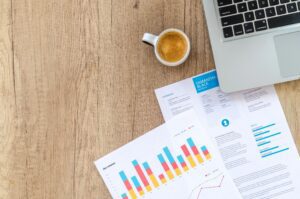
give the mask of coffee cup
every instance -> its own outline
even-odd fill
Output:
[[[164,31],[157,36],[149,33],[145,33],[143,37],[143,42],[153,46],[154,48],[155,55],[159,62],[167,66],[176,66],[180,65],[186,61],[190,53],[191,45],[190,46],[190,41],[186,34],[182,31],[181,30],[172,28],[173,29],[168,29]]]

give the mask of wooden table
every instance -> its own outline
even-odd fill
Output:
[[[0,175],[0,199],[38,199],[95,198],[108,199],[110,196],[94,166],[93,161],[157,126],[162,124],[163,120],[153,90],[157,88],[214,68],[214,64],[210,47],[201,0],[37,0],[1,0],[0,7]],[[143,44],[141,39],[144,32],[158,33],[169,27],[180,28],[188,34],[192,43],[191,57],[183,66],[172,68],[163,67],[155,60],[152,48]],[[297,144],[300,149],[300,80],[276,86],[283,108]]]

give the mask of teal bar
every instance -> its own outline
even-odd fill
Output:
[[[133,176],[131,179],[133,182],[136,188],[139,189],[140,186],[141,188],[141,186],[137,178],[135,177],[137,176]]]
[[[268,149],[261,150],[260,153],[262,153],[272,150],[279,148],[279,146],[275,146],[277,147],[273,147]]]
[[[165,153],[167,157],[171,164],[173,164],[175,161],[169,149],[167,148],[169,147],[164,147],[163,150]]]
[[[264,142],[260,144],[256,145],[258,146],[261,146],[271,143],[270,141],[265,141],[267,142]]]
[[[190,147],[196,146],[195,145],[193,141],[192,138],[188,138],[187,141]]]
[[[184,163],[184,160],[182,156],[180,155],[178,156],[177,157],[177,158],[180,163]]]
[[[264,132],[255,134],[254,136],[256,137],[270,132],[271,131],[266,131]]]
[[[275,123],[271,124],[266,126],[260,127],[251,131],[255,132],[266,128],[267,128],[275,125]]]
[[[256,141],[260,141],[274,136],[281,134],[281,132],[277,133],[276,133],[269,136],[257,139],[256,140]]]
[[[289,148],[287,148],[285,149],[271,153],[263,156],[261,157],[263,158],[276,154],[284,151],[289,150]]]

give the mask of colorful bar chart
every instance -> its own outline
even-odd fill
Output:
[[[175,160],[172,155],[168,147],[164,147],[163,150],[167,157],[171,165],[175,171],[175,172],[177,176],[181,175],[181,172],[176,162],[175,161]]]
[[[189,151],[186,145],[182,145],[181,148],[184,154],[188,160],[192,168],[193,168],[197,165],[196,164]]]
[[[174,176],[165,160],[162,154],[160,154],[157,156],[162,166],[170,180],[174,178]]]
[[[135,159],[133,162],[132,160],[132,163],[141,180],[143,184],[148,192],[152,190],[152,189],[146,177],[139,164]]]
[[[202,164],[204,161],[199,152],[192,138],[188,138],[190,139],[187,139],[187,141],[193,153],[197,159],[200,164]]]
[[[164,184],[167,182],[167,181],[164,175],[162,173],[161,175],[160,173],[159,178],[163,185]]]
[[[175,154],[171,147],[165,146],[161,148],[161,152],[156,156],[155,161],[160,161],[153,164],[150,161],[151,165],[147,160],[140,164],[135,158],[131,163],[131,167],[133,167],[135,174],[128,179],[124,171],[120,171],[119,174],[125,187],[128,192],[124,193],[120,195],[122,199],[137,199],[137,197],[145,197],[146,194],[166,183],[178,176],[185,175],[190,169],[202,164],[207,160],[209,160],[212,158],[210,153],[205,145],[201,147],[197,146],[195,141],[191,138],[186,139],[184,144],[179,146],[180,154]],[[154,167],[154,171],[161,170],[159,175],[155,174],[150,166],[157,165],[159,162],[162,167],[158,166]],[[271,153],[278,148],[273,148],[269,150],[260,150],[265,155],[269,152]]]
[[[146,172],[148,175],[155,188],[159,187],[159,184],[150,167],[148,163],[146,161],[145,163],[144,161],[143,166],[146,171]]]
[[[211,158],[211,156],[208,150],[207,150],[206,146],[202,146],[201,149],[207,160],[210,160]]]
[[[132,199],[136,199],[137,197],[137,196],[132,187],[132,186],[129,181],[126,175],[122,170],[120,173],[119,171],[119,174],[125,186],[128,191],[128,192]]]
[[[140,196],[143,196],[144,194],[144,192],[137,178],[135,177],[137,176],[134,176],[130,179],[132,180],[135,187],[139,193]]]
[[[178,157],[177,155],[177,158],[180,163],[180,164],[184,171],[188,171],[189,169],[187,165],[182,156],[183,155],[179,155]]]

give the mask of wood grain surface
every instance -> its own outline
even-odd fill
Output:
[[[93,161],[157,126],[162,124],[163,120],[154,93],[154,89],[214,68],[214,63],[209,42],[201,0],[21,0],[1,0],[0,7],[0,175],[0,199],[50,199],[83,198],[108,199],[110,196],[94,166]],[[141,39],[144,32],[159,33],[163,30],[172,27],[184,30],[191,39],[192,49],[190,58],[183,66],[172,68],[163,67],[155,60],[152,47],[142,44]],[[283,108],[299,150],[300,146],[300,80],[276,86]]]

